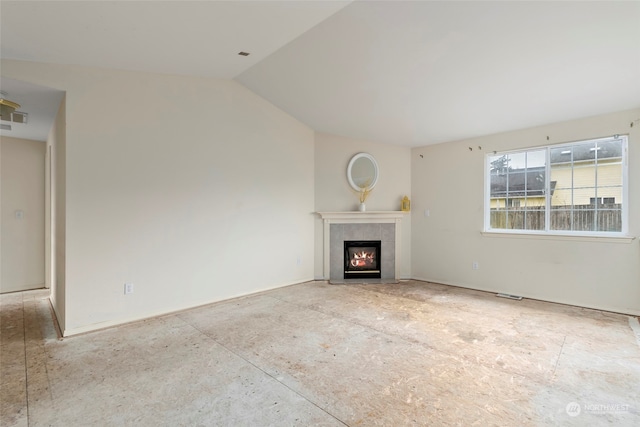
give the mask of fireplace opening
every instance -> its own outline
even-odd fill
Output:
[[[344,279],[365,278],[381,278],[380,262],[381,256],[381,241],[344,241],[344,256],[345,262]]]

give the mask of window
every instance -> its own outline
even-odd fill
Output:
[[[608,233],[625,233],[627,229],[627,172],[626,167],[627,136],[612,137],[487,155],[485,218],[485,229],[489,231],[524,230],[536,232],[579,234]]]

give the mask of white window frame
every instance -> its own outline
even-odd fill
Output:
[[[531,147],[505,151],[495,151],[485,155],[484,172],[484,233],[493,234],[502,234],[551,236],[620,237],[628,237],[629,223],[629,217],[628,212],[629,208],[628,155],[628,135],[613,135],[608,137],[579,140],[556,144]],[[583,143],[608,141],[621,138],[622,142],[622,186],[621,231],[590,231],[550,230],[551,202],[551,193],[550,184],[551,170],[550,153],[552,148],[568,147]],[[545,174],[545,230],[491,228],[491,178],[490,173],[491,169],[490,158],[497,156],[521,153],[546,149]]]

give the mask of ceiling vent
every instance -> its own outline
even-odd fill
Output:
[[[28,113],[16,111],[12,113],[11,113],[10,117],[6,120],[16,123],[26,124],[27,122],[28,117]],[[3,120],[5,120],[4,115],[2,119]]]

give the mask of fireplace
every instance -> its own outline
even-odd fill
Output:
[[[361,241],[348,241],[344,240],[344,258],[345,262],[344,275],[344,279],[376,278],[381,279],[381,240]]]
[[[380,271],[380,278],[370,279],[364,277],[360,283],[398,283],[400,276],[402,238],[403,234],[401,224],[407,213],[399,211],[379,212],[318,212],[323,221],[323,277],[333,284],[342,284],[355,281],[345,279],[345,241],[370,241],[377,240],[381,242],[381,251],[378,256]]]

